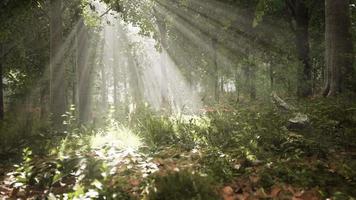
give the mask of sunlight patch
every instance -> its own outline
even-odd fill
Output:
[[[98,134],[91,138],[91,144],[92,148],[97,149],[107,147],[114,147],[118,149],[131,149],[135,150],[139,148],[142,144],[141,139],[136,135],[129,129],[125,127],[116,124],[103,131],[98,132]]]

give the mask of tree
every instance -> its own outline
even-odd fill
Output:
[[[66,110],[65,71],[61,56],[63,52],[61,52],[62,44],[62,28],[62,0],[51,0],[50,3],[50,65],[50,110],[53,115],[53,122],[57,125],[61,123],[62,119],[62,114],[64,114]]]
[[[292,25],[293,30],[295,33],[295,41],[298,59],[301,64],[302,68],[298,75],[298,87],[297,92],[298,96],[303,97],[310,96],[312,93],[312,67],[310,63],[309,52],[310,54],[309,31],[310,10],[306,4],[305,0],[285,0],[286,4],[290,14],[291,18],[294,22]]]
[[[117,32],[118,30],[118,26],[115,24],[114,28],[113,26],[112,38],[113,42],[112,40],[113,47],[112,45],[112,68],[113,74],[112,72],[113,78],[113,94],[114,106],[117,110],[117,108],[119,101],[119,67],[122,67],[119,65],[118,54],[119,54],[118,49],[118,44],[119,46],[118,40],[118,36]]]
[[[353,65],[353,48],[351,30],[351,24],[349,6],[349,0],[326,0],[325,7],[325,19],[326,25],[325,36],[326,50],[325,54],[326,62],[326,80],[324,89],[323,94],[325,96],[335,96],[348,90],[354,90],[355,92],[355,87],[353,83],[354,76]]]
[[[4,57],[3,59],[4,53],[4,47],[2,43],[0,43],[0,57],[1,55],[0,60],[0,120],[1,122],[4,118],[4,100],[3,89],[4,91],[3,84],[3,63]]]
[[[255,21],[255,25],[260,21],[267,11],[273,11],[277,13],[283,13],[283,10],[286,10],[288,14],[290,27],[294,34],[294,41],[298,60],[300,68],[298,70],[297,95],[300,97],[306,97],[312,95],[312,66],[310,62],[310,52],[309,29],[309,23],[312,12],[312,8],[317,1],[317,0],[310,1],[302,0],[281,0],[275,1],[263,0],[259,0],[256,11]]]
[[[159,40],[161,52],[160,57],[161,61],[160,66],[161,70],[160,79],[160,87],[161,103],[161,107],[164,111],[168,111],[170,106],[169,99],[169,93],[168,89],[169,85],[169,81],[167,76],[168,58],[169,47],[168,44],[167,21],[165,16],[166,14],[167,13],[161,10],[160,12],[156,5],[154,8],[154,16],[155,16],[158,29],[159,33]]]
[[[77,35],[78,33],[78,40],[76,48],[78,52],[77,61],[78,65],[77,66],[77,77],[78,83],[77,87],[78,91],[78,103],[79,121],[82,123],[87,123],[90,118],[90,74],[89,53],[90,55],[89,48],[89,35],[88,30],[84,22],[84,19],[80,19]]]

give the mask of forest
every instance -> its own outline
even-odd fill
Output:
[[[247,200],[267,199],[318,200],[356,200],[356,0],[0,0],[0,199],[63,200],[107,199],[118,200]]]

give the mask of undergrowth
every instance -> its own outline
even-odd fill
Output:
[[[254,104],[226,105],[209,110],[197,116],[178,115],[174,117],[161,115],[147,108],[140,110],[133,115],[128,125],[121,124],[115,120],[114,114],[107,121],[105,127],[98,129],[89,129],[77,125],[76,121],[71,112],[66,115],[66,136],[57,141],[58,145],[42,154],[35,153],[32,148],[25,148],[22,155],[23,159],[10,174],[11,187],[15,189],[14,196],[20,197],[25,195],[42,198],[47,197],[63,199],[79,199],[83,198],[100,199],[220,199],[222,187],[224,193],[232,187],[234,196],[249,193],[257,198],[267,197],[277,198],[278,193],[295,197],[302,190],[312,191],[321,197],[339,199],[355,197],[356,179],[356,163],[352,153],[355,149],[356,115],[355,104],[332,104],[326,100],[311,100],[306,107],[304,103],[297,106],[300,111],[307,114],[310,118],[311,129],[291,131],[286,128],[286,124],[291,115],[280,111],[272,105]],[[110,133],[110,137],[105,136]]]

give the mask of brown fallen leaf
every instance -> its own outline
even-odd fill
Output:
[[[223,192],[223,196],[224,195],[230,196],[234,194],[234,190],[231,188],[233,187],[227,186],[225,187],[224,187],[222,191]]]
[[[251,175],[253,176],[249,176],[250,181],[253,183],[257,183],[260,179],[260,177],[256,175]]]
[[[274,186],[271,190],[270,196],[272,197],[270,198],[276,198],[278,196],[282,189],[278,186]]]
[[[317,200],[321,199],[321,196],[319,192],[315,190],[311,190],[307,191],[303,191],[299,193],[297,193],[293,196],[295,197],[303,200]]]
[[[236,200],[238,199],[234,196],[224,196],[223,199],[226,200]]]
[[[240,194],[236,195],[237,199],[240,200],[247,200],[249,198],[250,194],[246,192],[242,193],[244,194]]]
[[[134,186],[138,186],[140,183],[141,182],[137,179],[131,179],[130,182],[131,185]]]
[[[292,199],[293,200],[303,200],[303,199],[293,196]]]

